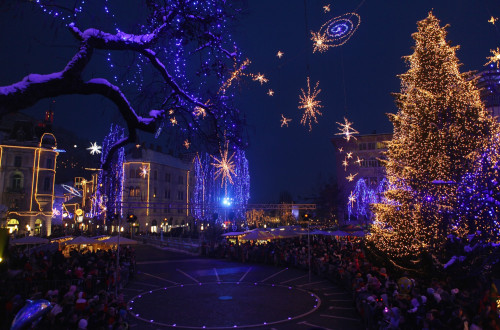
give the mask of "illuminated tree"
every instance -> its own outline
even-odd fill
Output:
[[[497,240],[500,235],[500,150],[500,143],[498,135],[492,141],[491,145],[489,145],[476,161],[475,165],[473,170],[465,175],[459,186],[458,190],[459,204],[461,212],[459,220],[456,225],[466,228],[469,233],[474,233],[483,240],[489,241],[492,239]]]
[[[41,74],[29,74],[19,81],[0,88],[0,116],[30,107],[43,99],[73,94],[86,95],[99,95],[115,104],[128,133],[111,147],[104,162],[105,168],[109,167],[112,155],[122,146],[137,141],[137,131],[154,132],[178,130],[181,135],[190,136],[190,142],[204,143],[212,153],[223,135],[233,143],[241,143],[239,114],[231,105],[232,94],[230,90],[219,91],[231,75],[231,71],[240,61],[240,55],[230,36],[227,26],[238,12],[238,1],[212,0],[205,1],[187,0],[153,0],[133,2],[113,1],[74,1],[70,4],[64,0],[41,0],[18,6],[21,11],[32,5],[45,13],[55,27],[67,27],[76,41],[76,50],[72,58],[62,62],[60,71]],[[204,115],[198,116],[201,111]]]
[[[457,199],[457,184],[472,166],[473,161],[495,131],[496,123],[485,109],[480,99],[480,95],[471,74],[459,72],[460,63],[455,54],[459,47],[450,45],[446,40],[446,27],[441,27],[437,18],[430,12],[427,18],[418,22],[418,30],[412,36],[416,43],[413,54],[405,57],[410,69],[401,76],[401,92],[395,95],[398,113],[388,115],[394,126],[394,135],[388,146],[386,167],[389,184],[385,201],[374,206],[375,220],[369,241],[371,246],[391,259],[394,263],[416,266],[426,252],[439,257],[444,250],[447,236],[454,229],[452,220],[458,214]]]

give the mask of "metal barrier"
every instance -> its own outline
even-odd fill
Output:
[[[184,251],[192,253],[200,253],[201,240],[197,239],[188,238],[172,237],[165,237],[161,238],[160,236],[137,236],[133,238],[144,242],[142,243],[156,245],[162,247],[166,247],[173,248]]]

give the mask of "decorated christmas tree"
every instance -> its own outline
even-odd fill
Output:
[[[454,231],[464,234],[468,229],[455,227],[458,211],[457,186],[484,148],[497,127],[494,120],[485,109],[471,73],[461,73],[459,59],[455,56],[459,46],[451,46],[446,39],[446,26],[441,27],[439,20],[431,13],[423,20],[418,22],[418,31],[412,35],[415,42],[414,53],[404,58],[409,65],[409,70],[401,76],[401,92],[395,95],[398,113],[388,115],[394,126],[394,135],[388,146],[386,165],[389,187],[385,194],[385,201],[374,205],[375,220],[369,242],[371,247],[397,264],[417,267],[425,253],[441,257],[449,234]]]

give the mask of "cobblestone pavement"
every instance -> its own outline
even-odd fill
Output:
[[[129,312],[128,321],[131,329],[165,329],[170,328],[213,329],[245,328],[256,329],[295,329],[299,330],[318,329],[362,329],[362,322],[354,307],[351,293],[328,280],[312,275],[310,282],[308,272],[292,268],[283,268],[251,263],[246,264],[218,259],[203,258],[139,244],[136,248],[137,262],[137,274],[122,291],[129,301]]]

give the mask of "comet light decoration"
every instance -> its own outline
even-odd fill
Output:
[[[350,182],[354,181],[354,179],[357,175],[357,173],[354,174],[350,173],[349,176],[346,177],[346,179]]]
[[[486,58],[489,60],[485,65],[485,66],[493,63],[496,63],[497,68],[500,68],[500,49],[498,46],[496,50],[490,50],[490,51],[492,54],[493,55]]]
[[[332,5],[328,4],[324,6],[323,7],[324,13],[326,13],[330,12],[331,8],[329,7]]]
[[[339,126],[340,133],[336,133],[336,135],[344,135],[344,138],[349,142],[351,138],[357,139],[354,137],[354,134],[358,134],[360,133],[356,130],[352,128],[352,122],[349,122],[344,116],[344,123],[341,123],[337,122],[337,123],[340,127]]]
[[[97,145],[97,142],[95,142],[90,144],[92,145],[86,150],[90,150],[90,154],[92,155],[96,154],[100,154],[101,153],[101,149],[102,147]]]
[[[104,139],[102,143],[101,166],[97,180],[97,185],[98,189],[92,199],[93,200],[92,207],[93,212],[92,216],[97,216],[101,222],[107,211],[118,214],[122,213],[121,205],[123,189],[123,164],[125,160],[125,152],[123,147],[119,148],[113,155],[108,169],[104,170],[102,165],[112,147],[119,141],[125,137],[125,129],[117,125],[112,124],[109,132]]]
[[[286,126],[288,127],[288,123],[293,120],[285,117],[283,116],[285,115],[281,114],[282,119],[281,120],[281,127]]]
[[[312,36],[311,39],[314,43],[314,47],[313,52],[320,51],[318,52],[323,52],[327,50],[331,47],[337,47],[345,44],[352,36],[358,28],[361,21],[360,16],[355,13],[347,13],[331,19],[322,25],[318,32],[311,32]]]
[[[321,91],[321,89],[318,89],[319,81],[316,84],[312,92],[311,91],[310,83],[310,79],[308,76],[307,81],[307,92],[302,89],[301,90],[302,95],[299,95],[299,100],[300,98],[298,109],[305,109],[300,123],[305,126],[308,125],[311,132],[312,128],[312,122],[318,123],[317,116],[322,114],[318,109],[323,107],[320,103],[322,102],[316,98]]]
[[[283,52],[279,51],[278,51],[276,55],[280,60],[284,54]]]
[[[220,224],[224,221],[223,217],[214,218],[213,215],[217,213],[220,214],[220,206],[225,196],[233,199],[233,203],[228,213],[234,212],[234,219],[239,222],[245,222],[246,216],[245,217],[246,209],[250,196],[250,177],[248,165],[248,161],[243,150],[237,149],[234,154],[234,170],[235,174],[233,180],[235,184],[222,188],[218,181],[214,179],[217,168],[212,164],[213,160],[212,156],[206,153],[196,156],[194,163],[195,184],[193,194],[192,213],[196,219]]]
[[[187,149],[189,149],[191,144],[187,138],[184,142],[184,147]]]
[[[235,165],[233,159],[234,153],[229,157],[229,144],[230,143],[226,142],[225,149],[220,151],[221,157],[219,159],[212,155],[212,157],[215,162],[210,164],[216,168],[214,175],[214,181],[221,177],[221,187],[225,185],[227,188],[227,182],[228,180],[231,184],[235,184],[232,177],[235,173]]]
[[[487,21],[490,23],[494,25],[495,25],[495,24],[498,19],[499,18],[497,18],[493,16],[491,16],[491,18]]]
[[[356,183],[354,190],[351,193],[351,195],[355,196],[356,206],[357,207],[353,207],[353,202],[350,195],[348,198],[347,204],[348,212],[348,219],[350,220],[352,215],[357,218],[364,217],[368,220],[373,220],[373,214],[371,210],[370,205],[375,203],[379,203],[385,200],[384,194],[388,187],[388,182],[386,178],[384,178],[380,181],[376,187],[371,188],[367,185],[365,180],[361,177]]]
[[[271,89],[269,89],[267,93],[267,95],[272,96],[274,95],[274,91]]]

